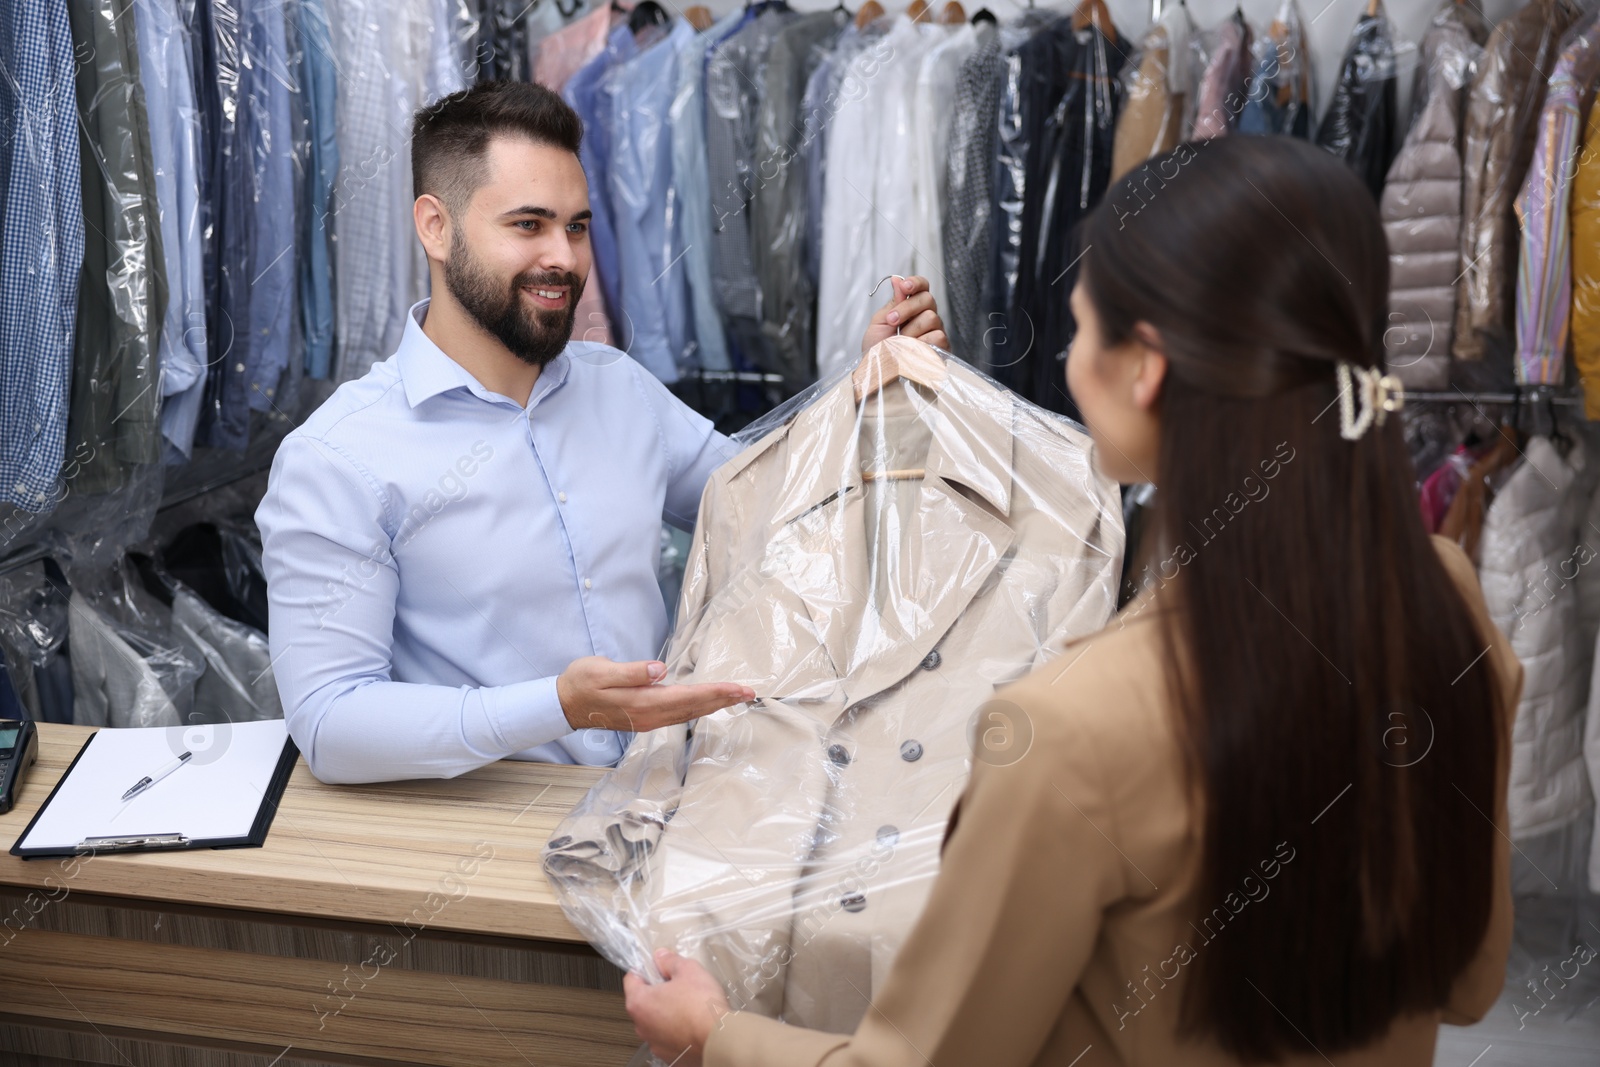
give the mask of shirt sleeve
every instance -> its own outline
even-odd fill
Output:
[[[643,367],[637,367],[635,377],[659,427],[667,458],[668,480],[662,517],[673,526],[686,532],[693,532],[704,487],[712,472],[740,451],[738,444],[715,429],[711,421],[685,404]]]
[[[706,1067],[914,1067],[930,1064],[982,1064],[986,1067],[1022,1067],[1035,1062],[1078,982],[1099,935],[1103,910],[1127,894],[1128,879],[1113,837],[1116,825],[1098,769],[1092,739],[1075,736],[1046,741],[1040,732],[1029,754],[1008,767],[978,762],[949,833],[939,875],[926,908],[856,1032],[849,1036],[797,1029],[749,1012],[730,1012],[713,1031],[704,1050]],[[1025,708],[1037,723],[1044,719],[1039,710]],[[1047,712],[1059,724],[1060,709]]]
[[[308,436],[290,436],[279,447],[264,500],[255,515],[263,537],[263,564],[268,586],[270,648],[288,729],[317,779],[338,784],[454,776],[572,733],[556,694],[554,676],[497,687],[446,686],[391,681],[393,627],[399,579],[378,487],[338,449]]]

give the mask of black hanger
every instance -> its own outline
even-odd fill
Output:
[[[987,7],[983,7],[973,14],[970,21],[974,26],[981,22],[987,22],[998,26],[998,20],[996,15]]]
[[[662,6],[655,0],[641,0],[630,13],[628,22],[630,31],[637,33],[648,27],[661,25],[669,21],[670,17]]]

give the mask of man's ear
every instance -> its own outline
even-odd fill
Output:
[[[1133,384],[1133,400],[1138,407],[1145,410],[1151,410],[1159,399],[1168,367],[1168,361],[1159,331],[1147,322],[1139,322],[1134,325],[1133,340],[1139,351],[1139,369]]]
[[[450,248],[451,223],[447,209],[439,198],[432,194],[422,194],[416,198],[413,209],[415,226],[419,238],[429,259],[443,262],[448,259]]]

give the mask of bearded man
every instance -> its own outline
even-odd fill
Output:
[[[630,733],[669,725],[755,698],[739,684],[659,685],[668,620],[656,576],[662,521],[691,531],[706,478],[738,449],[622,350],[571,338],[576,309],[591,270],[590,193],[578,154],[583,123],[560,97],[539,85],[487,81],[424,108],[414,117],[412,148],[415,230],[428,258],[432,297],[411,307],[396,354],[338,390],[280,445],[256,520],[263,536],[271,651],[288,727],[315,777],[335,784],[453,776],[503,758],[600,765],[615,763]],[[896,279],[894,298],[873,318],[863,349],[896,330],[947,346],[925,279]]]

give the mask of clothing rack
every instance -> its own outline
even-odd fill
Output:
[[[1413,403],[1536,404],[1547,404],[1566,407],[1581,407],[1585,400],[1580,393],[1562,387],[1535,386],[1511,391],[1470,392],[1458,390],[1436,391],[1404,391],[1405,403]]]
[[[707,370],[702,368],[697,368],[682,376],[684,379],[699,382],[734,382],[752,384],[765,384],[780,385],[784,384],[783,376],[771,373],[739,371]]]

